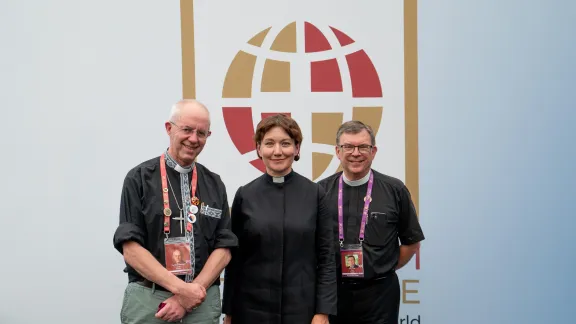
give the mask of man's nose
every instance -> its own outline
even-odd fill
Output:
[[[361,154],[358,147],[355,147],[352,153],[350,153],[354,156],[358,156],[361,155]]]
[[[188,140],[193,143],[197,143],[199,139],[198,138],[196,131],[193,131],[192,134],[189,135]]]

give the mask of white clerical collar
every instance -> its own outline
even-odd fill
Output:
[[[166,150],[166,155],[167,159],[166,159],[168,166],[172,167],[173,169],[179,173],[183,174],[184,173],[189,173],[192,171],[194,164],[193,162],[191,166],[185,168],[185,167],[180,166],[170,155]]]
[[[291,178],[294,172],[293,170],[290,170],[290,172],[283,176],[273,176],[267,173],[266,174],[269,179],[274,183],[283,183]]]
[[[177,164],[176,165],[174,168],[178,173],[187,173],[191,172],[194,164],[193,164],[189,167],[188,168],[184,168]]]
[[[345,174],[343,174],[343,179],[346,184],[350,186],[359,186],[364,184],[368,182],[370,175],[371,171],[369,171],[363,178],[356,180],[350,180],[346,178]]]

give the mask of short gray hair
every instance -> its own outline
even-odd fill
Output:
[[[208,109],[201,103],[198,101],[194,99],[182,99],[177,102],[171,107],[170,114],[168,119],[169,121],[173,121],[175,122],[180,116],[180,112],[183,106],[188,104],[192,104],[197,105],[203,107],[209,115],[209,113]]]
[[[357,134],[365,130],[369,133],[371,140],[371,146],[375,146],[376,144],[374,132],[370,126],[360,121],[356,120],[352,120],[344,123],[340,126],[337,132],[336,139],[336,145],[340,145],[339,141],[342,134]]]

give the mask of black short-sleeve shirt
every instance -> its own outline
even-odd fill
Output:
[[[372,191],[372,201],[369,208],[363,244],[364,266],[364,280],[374,279],[388,275],[394,270],[398,263],[400,245],[410,245],[424,240],[424,235],[419,223],[416,211],[409,192],[401,180],[394,178],[372,170],[374,174],[374,181]],[[351,186],[343,182],[343,212],[344,244],[358,244],[364,199],[367,191],[367,183],[357,186]],[[338,254],[340,250],[338,239],[338,195],[339,179],[342,171],[318,182],[326,189],[328,205],[334,220],[334,228]],[[339,276],[341,276],[341,259],[336,257]]]
[[[163,224],[164,220],[161,176],[160,171],[160,157],[156,158],[144,162],[130,170],[126,175],[122,189],[120,207],[119,225],[114,235],[113,240],[114,247],[121,253],[123,244],[128,241],[135,241],[148,250],[165,267],[165,257]],[[195,277],[199,274],[212,251],[217,248],[229,248],[238,246],[237,238],[231,231],[229,208],[225,186],[218,175],[212,172],[200,163],[196,163],[196,172],[198,172],[197,196],[202,204],[211,207],[207,209],[199,208],[196,221],[193,226],[195,257],[195,265],[194,269]],[[182,208],[180,174],[173,168],[167,165],[166,170],[168,178],[171,184],[169,188],[169,203],[175,217],[179,212],[174,196],[178,199],[178,203]],[[137,271],[127,264],[126,270],[129,282],[139,281],[144,279]],[[169,237],[184,236],[180,231],[180,221],[171,220]],[[214,284],[219,285],[221,280],[216,280]],[[192,180],[192,171],[187,178]],[[211,211],[203,214],[203,210]]]

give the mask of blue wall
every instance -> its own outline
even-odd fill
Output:
[[[576,1],[499,0],[477,1],[436,0],[419,2],[419,63],[420,111],[421,219],[428,238],[422,249],[421,293],[423,322],[430,323],[571,323],[575,305],[576,245],[573,238],[576,231],[575,201],[576,165],[576,102],[574,98],[576,81]]]

